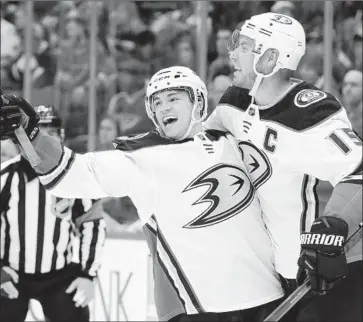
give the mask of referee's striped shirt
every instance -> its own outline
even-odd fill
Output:
[[[41,184],[34,171],[25,159],[19,155],[1,164],[0,180],[1,186],[0,198],[1,202],[0,209],[1,219],[0,224],[1,264],[9,266],[19,272],[30,274],[42,274],[61,269],[71,262],[75,251],[79,254],[79,258],[82,268],[82,273],[86,276],[94,277],[100,265],[100,258],[105,239],[106,229],[101,201],[86,199],[64,199],[52,196]],[[79,246],[75,250],[73,241],[76,235],[79,235]]]

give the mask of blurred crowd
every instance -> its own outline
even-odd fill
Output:
[[[200,19],[196,13],[197,1],[129,1],[125,0],[95,1],[34,1],[34,20],[32,24],[27,23],[27,1],[1,1],[1,85],[7,92],[23,91],[26,54],[24,49],[26,28],[32,28],[33,39],[30,60],[32,92],[31,99],[32,104],[50,104],[56,107],[64,121],[67,145],[78,152],[87,152],[90,61],[91,56],[96,59],[96,112],[98,136],[96,150],[112,149],[111,140],[117,136],[149,130],[153,125],[146,115],[144,105],[145,85],[151,75],[159,69],[172,65],[185,65],[197,71],[197,32]],[[227,43],[234,29],[238,28],[249,16],[269,11],[291,15],[303,24],[307,37],[307,50],[296,73],[297,77],[324,88],[323,64],[324,60],[324,1],[208,1],[207,34],[208,38],[207,81],[209,92],[209,113],[213,110],[218,100],[233,79],[233,71],[227,50]],[[338,1],[333,3],[334,8],[332,93],[344,104],[355,130],[362,136],[362,1]],[[120,207],[127,210],[130,217],[119,220],[132,221],[136,212],[131,202],[124,198],[122,205],[111,204],[107,211],[117,219]],[[91,10],[97,11],[97,39],[94,53],[90,51]]]

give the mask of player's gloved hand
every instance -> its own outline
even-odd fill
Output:
[[[348,233],[348,226],[346,222],[339,218],[327,216],[322,216],[313,222],[310,232],[303,233],[301,236],[301,253],[298,262],[299,268],[297,276],[297,280],[298,284],[302,284],[305,280],[307,276],[310,278],[311,288],[313,292],[320,295],[324,295],[326,291],[332,288],[335,282],[344,277],[347,273],[347,263],[344,248],[345,243]]]
[[[23,127],[30,140],[34,139],[39,131],[38,125],[39,117],[32,107],[26,100],[19,96],[14,95],[2,94],[0,97],[0,139],[3,140],[10,139],[17,143],[17,141],[14,132],[19,126]]]
[[[88,278],[80,277],[78,277],[72,282],[66,290],[66,293],[71,294],[72,292],[76,292],[73,298],[76,307],[86,307],[90,302],[93,298],[94,294],[94,285],[92,280]]]
[[[9,267],[5,266],[3,266],[0,271],[1,281],[0,288],[1,290],[0,295],[8,298],[13,299],[18,297],[18,291],[15,286],[14,284],[18,283],[18,274],[14,270]]]

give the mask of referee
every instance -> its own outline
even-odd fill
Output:
[[[1,281],[0,304],[0,321],[13,322],[24,322],[27,314],[29,299],[37,299],[41,304],[46,318],[51,322],[89,322],[89,311],[88,304],[92,300],[94,291],[93,278],[96,276],[105,239],[105,223],[101,201],[86,199],[63,199],[53,196],[44,189],[27,160],[19,154],[1,164],[0,180],[1,186],[0,198],[1,202],[0,209],[0,265]],[[40,117],[39,125],[49,133],[63,139],[63,132],[60,119],[53,108],[41,106],[36,109]],[[75,236],[79,236],[79,247],[74,242]],[[79,263],[75,263],[71,260],[78,255]]]

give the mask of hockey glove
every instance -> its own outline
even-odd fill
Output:
[[[326,291],[332,288],[335,282],[344,277],[347,273],[347,263],[344,248],[345,243],[348,233],[348,226],[346,222],[339,218],[327,216],[322,216],[313,222],[310,232],[303,233],[301,236],[301,253],[298,262],[299,268],[297,276],[297,280],[298,284],[302,284],[307,276],[310,278],[311,288],[313,292],[320,295],[324,295]]]
[[[18,143],[14,131],[21,126],[22,126],[31,141],[35,138],[39,131],[38,123],[39,119],[38,115],[33,108],[26,100],[21,97],[15,95],[11,95],[3,94],[0,101],[0,139],[2,140],[11,139],[13,142]]]

